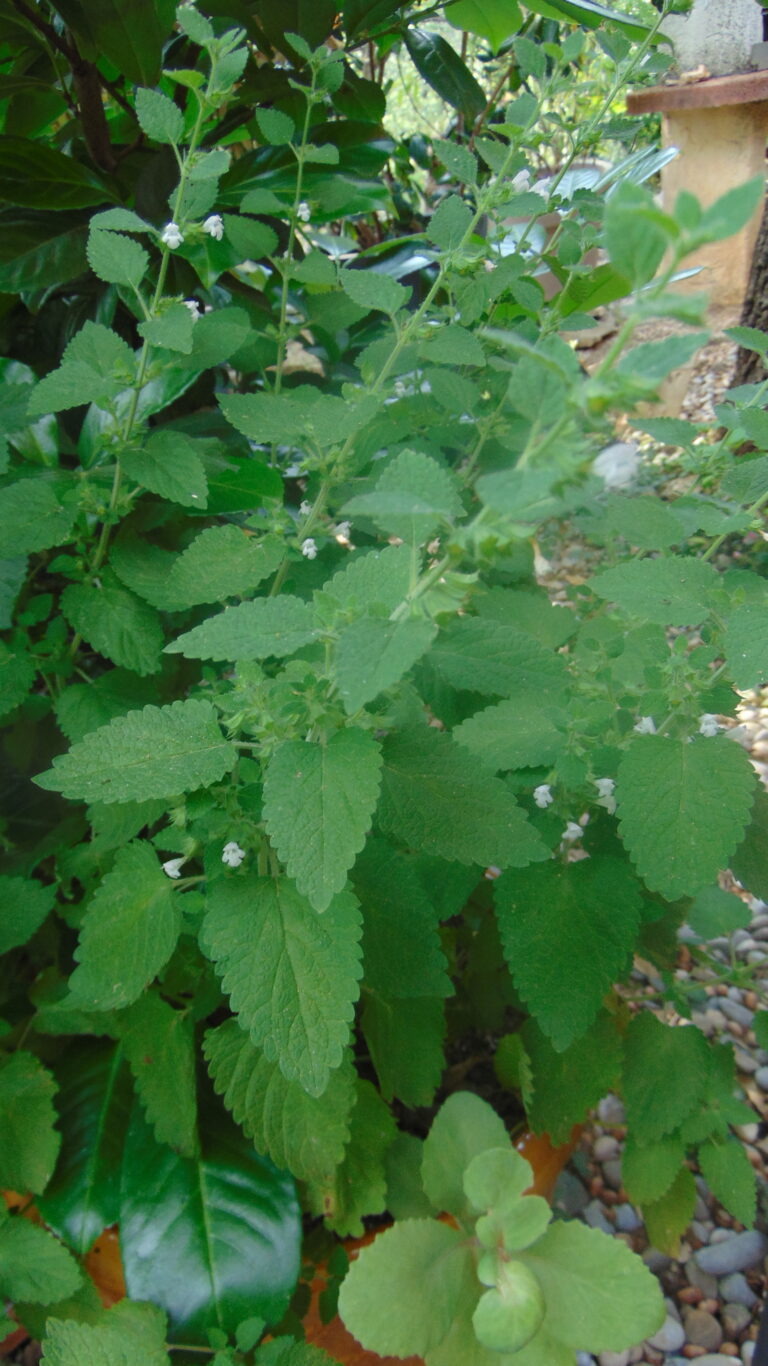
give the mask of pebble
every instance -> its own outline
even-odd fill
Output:
[[[600,1136],[596,1141],[593,1148],[593,1155],[601,1163],[609,1160],[618,1158],[620,1154],[620,1145],[617,1139],[612,1135],[605,1134]]]
[[[676,1352],[686,1343],[686,1333],[684,1328],[672,1315],[668,1315],[660,1330],[654,1335],[646,1340],[649,1345],[666,1353]]]
[[[685,1335],[689,1343],[704,1348],[709,1351],[717,1351],[723,1342],[723,1329],[713,1314],[700,1308],[696,1308],[686,1311],[684,1322]]]
[[[613,1236],[614,1231],[614,1227],[606,1217],[603,1206],[598,1199],[592,1199],[585,1207],[583,1211],[583,1218],[590,1227],[601,1230],[603,1232]]]
[[[752,1341],[748,1341],[742,1344],[741,1353],[741,1359],[745,1366],[751,1366],[754,1356],[756,1348],[756,1343]]]
[[[751,1027],[753,1022],[754,1012],[736,1001],[728,998],[720,998],[720,1009],[727,1018],[747,1028]]]
[[[709,1246],[702,1248],[695,1253],[695,1259],[700,1269],[709,1274],[716,1276],[724,1276],[733,1272],[742,1271],[756,1264],[765,1255],[768,1248],[768,1240],[758,1231],[748,1231],[728,1237],[725,1241],[715,1243],[714,1236]]]
[[[636,1210],[628,1202],[615,1206],[615,1221],[616,1227],[620,1232],[631,1233],[638,1231],[642,1226],[642,1221]]]
[[[747,953],[747,962],[751,964],[763,964],[768,958],[768,954],[765,950],[756,948]]]
[[[733,1366],[734,1358],[729,1355],[707,1353],[707,1354],[696,1358],[697,1362],[697,1366]]]
[[[577,1366],[595,1366],[595,1358],[591,1355],[582,1351],[576,1353],[576,1362]]]
[[[556,1189],[554,1202],[556,1206],[572,1217],[581,1213],[586,1207],[590,1200],[589,1193],[581,1180],[566,1167],[559,1176]]]
[[[626,1121],[624,1105],[620,1099],[612,1093],[600,1100],[597,1111],[599,1120],[602,1124],[614,1126],[624,1125]]]
[[[749,1074],[756,1072],[758,1065],[757,1060],[743,1049],[735,1046],[734,1051],[737,1069],[743,1073]]]
[[[622,1183],[621,1159],[617,1158],[607,1160],[603,1165],[603,1171],[605,1179],[614,1190],[619,1190]]]
[[[668,1269],[671,1264],[671,1258],[654,1247],[648,1247],[642,1254],[642,1259],[646,1265],[654,1274],[658,1275]]]
[[[608,1351],[600,1353],[597,1358],[598,1366],[629,1366],[630,1358],[630,1352],[627,1350],[619,1353]]]
[[[768,1092],[768,1066],[761,1066],[756,1071],[754,1075],[755,1081],[762,1091]]]
[[[705,1244],[709,1242],[712,1231],[711,1224],[709,1226],[694,1218],[690,1226],[691,1231],[701,1244]]]
[[[742,1274],[738,1272],[724,1277],[719,1284],[719,1292],[724,1301],[730,1304],[737,1304],[752,1309],[757,1302],[757,1297]]]
[[[727,1337],[735,1339],[746,1329],[752,1319],[751,1311],[745,1305],[737,1303],[726,1303],[722,1312],[722,1321],[724,1330]]]
[[[718,1282],[714,1276],[702,1270],[692,1257],[686,1264],[685,1271],[686,1277],[690,1285],[700,1290],[705,1297],[715,1297],[718,1292]]]

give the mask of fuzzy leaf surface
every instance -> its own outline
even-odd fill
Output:
[[[106,574],[95,584],[80,583],[67,586],[61,598],[61,611],[74,629],[97,651],[119,666],[130,669],[143,676],[158,672],[164,636],[159,617],[153,608],[125,588],[110,574]]]
[[[149,254],[137,243],[120,232],[106,231],[91,230],[86,248],[89,265],[100,280],[112,284],[138,289],[149,264]]]
[[[311,607],[300,599],[287,594],[272,599],[264,598],[229,608],[179,637],[165,648],[167,653],[182,653],[185,657],[233,661],[288,656],[315,638],[314,616]]]
[[[170,1366],[171,1359],[164,1348],[167,1328],[165,1316],[155,1305],[125,1300],[113,1305],[98,1323],[79,1322],[75,1319],[50,1317],[46,1325],[43,1362],[46,1366]]]
[[[528,636],[507,625],[483,618],[458,617],[441,633],[430,653],[430,661],[445,681],[455,688],[468,689],[488,695],[498,694],[503,696],[527,692],[539,697],[560,695],[567,681],[564,660]]]
[[[768,603],[755,601],[743,604],[728,614],[725,638],[725,653],[731,678],[738,689],[747,690],[760,687],[768,678]]]
[[[385,547],[351,555],[341,568],[323,585],[322,594],[326,593],[345,606],[360,612],[377,605],[390,612],[405,598],[411,579],[411,550],[405,545]]]
[[[66,754],[55,759],[52,768],[35,779],[39,787],[60,792],[69,799],[97,802],[143,800],[149,797],[170,797],[208,785],[219,780],[233,767],[235,748],[223,739],[214,709],[208,701],[190,699],[162,707],[148,706],[119,717],[89,734]]]
[[[166,599],[173,610],[183,610],[193,605],[219,601],[231,596],[238,596],[248,593],[277,568],[284,555],[282,544],[276,537],[251,538],[234,525],[222,525],[204,529],[173,563],[164,585]]]
[[[633,1133],[628,1135],[622,1156],[622,1182],[633,1202],[642,1205],[654,1202],[664,1196],[673,1184],[685,1160],[685,1146],[677,1133],[669,1134],[650,1144],[639,1145]]]
[[[697,625],[709,614],[711,594],[717,585],[717,573],[710,564],[693,558],[668,557],[659,559],[632,560],[594,576],[588,585],[603,599],[616,603],[630,615],[663,625]]]
[[[649,1238],[655,1247],[673,1257],[678,1257],[680,1250],[680,1239],[693,1218],[696,1202],[697,1192],[693,1175],[687,1166],[682,1166],[667,1191],[658,1200],[644,1205],[643,1214]]]
[[[622,1042],[613,1017],[602,1010],[584,1034],[563,1051],[556,1051],[549,1039],[533,1019],[525,1022],[522,1038],[531,1069],[532,1096],[526,1098],[526,1113],[531,1127],[535,1133],[547,1133],[555,1144],[568,1142],[574,1125],[583,1122],[585,1116],[615,1085],[621,1073],[622,1057]]]
[[[384,1213],[387,1193],[386,1156],[398,1132],[393,1115],[372,1083],[358,1078],[355,1084],[355,1099],[350,1118],[350,1136],[343,1160],[328,1182],[313,1182],[307,1194],[311,1213],[325,1215],[326,1225],[341,1236],[361,1237],[365,1231],[362,1220],[365,1216]]]
[[[713,1194],[737,1220],[748,1228],[754,1227],[757,1205],[756,1175],[742,1144],[730,1136],[723,1141],[706,1143],[698,1149],[697,1159],[703,1176]]]
[[[53,1173],[62,1137],[55,1127],[57,1116],[53,1101],[58,1088],[53,1076],[31,1053],[17,1051],[6,1058],[0,1068],[0,1178],[3,1188],[41,1194]]]
[[[286,1079],[296,1081],[312,1096],[322,1095],[332,1071],[340,1065],[349,1036],[359,990],[361,917],[356,899],[346,892],[335,897],[321,917],[287,878],[276,881],[248,876],[221,880],[211,888],[203,932],[203,946],[212,959],[241,1024],[269,1061],[278,1063]]]
[[[511,1141],[503,1120],[487,1102],[471,1092],[454,1092],[441,1107],[424,1142],[422,1164],[422,1180],[425,1193],[437,1212],[448,1212],[461,1217],[469,1208],[463,1182],[464,1171],[473,1158],[490,1149],[511,1148]]]
[[[639,1143],[652,1143],[673,1132],[698,1104],[708,1085],[708,1045],[698,1029],[676,1028],[663,1024],[646,1011],[633,1018],[626,1035],[623,1087],[629,1126]]]
[[[136,91],[136,113],[143,132],[153,140],[166,144],[178,144],[184,137],[184,120],[182,112],[172,100],[161,92],[142,87]]]
[[[344,513],[368,515],[385,534],[395,536],[410,544],[424,544],[441,522],[450,522],[460,515],[462,507],[454,477],[433,458],[419,451],[407,449],[401,452],[387,466],[380,476],[372,493],[357,495],[345,505]]]
[[[22,1217],[9,1215],[4,1208],[0,1212],[0,1293],[4,1299],[19,1301],[29,1300],[44,1304],[53,1304],[70,1296],[81,1285],[82,1275],[73,1255],[47,1231]]]
[[[340,282],[345,294],[357,305],[367,310],[380,310],[389,314],[394,314],[407,303],[409,296],[409,290],[387,275],[371,270],[357,270],[345,269],[340,272]]]
[[[3,488],[3,520],[0,529],[0,557],[7,558],[43,549],[60,544],[67,539],[74,519],[74,509],[64,507],[57,499],[51,487],[38,478],[29,478],[18,481]]]
[[[703,886],[714,883],[741,840],[749,822],[756,781],[746,752],[725,737],[694,739],[693,743],[650,735],[636,738],[619,764],[616,790],[621,837],[646,886],[672,900],[695,893]]]
[[[0,954],[27,942],[47,917],[55,902],[55,886],[47,887],[35,880],[14,876],[0,875]]]
[[[468,749],[494,770],[504,770],[522,767],[552,764],[563,747],[563,733],[557,722],[565,714],[524,692],[520,697],[488,707],[462,722],[453,732],[454,740]]]
[[[122,458],[124,470],[131,479],[161,497],[186,507],[205,509],[207,505],[208,489],[204,464],[192,440],[177,432],[167,432],[160,430],[150,436],[143,449],[126,451]]]
[[[384,1099],[390,1101],[395,1097],[409,1107],[431,1106],[445,1066],[444,1043],[446,1032],[444,1001],[440,996],[433,997],[422,995],[407,1000],[400,994],[389,998],[372,993],[366,997],[361,1024]]]
[[[192,1021],[186,1013],[175,1009],[157,993],[145,993],[124,1012],[120,1021],[120,1038],[132,1072],[138,1096],[159,1143],[165,1143],[187,1157],[195,1151],[197,1113],[195,1079],[195,1056]]]
[[[439,915],[430,902],[424,886],[412,862],[384,840],[374,838],[368,841],[352,872],[352,883],[363,910],[363,951],[366,987],[374,993],[390,998],[445,997],[453,994],[446,958],[438,936]]]
[[[352,623],[342,631],[338,641],[335,668],[339,690],[347,715],[352,715],[404,676],[429,647],[438,631],[434,623],[424,619],[409,619],[393,621],[375,617],[366,617]]]

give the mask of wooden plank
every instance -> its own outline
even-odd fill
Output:
[[[627,95],[627,109],[630,114],[702,108],[714,108],[732,105],[768,102],[768,71],[762,70],[753,72],[706,79],[695,83],[652,87],[631,92]]]

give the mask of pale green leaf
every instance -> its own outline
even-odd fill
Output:
[[[50,485],[37,477],[20,480],[4,488],[2,492],[3,516],[0,532],[0,555],[4,558],[44,549],[61,543],[67,539],[74,519],[74,510],[59,503]]]
[[[55,886],[45,886],[37,881],[18,876],[0,875],[0,954],[27,942],[41,925],[53,907],[55,899]]]
[[[532,636],[542,644],[554,650],[560,646],[575,633],[579,622],[574,612],[552,603],[546,592],[536,587],[523,586],[519,588],[508,588],[496,587],[477,596],[475,604],[479,616],[503,623]]]
[[[170,1366],[171,1359],[164,1348],[167,1330],[165,1316],[157,1306],[124,1299],[107,1311],[98,1323],[79,1322],[74,1319],[48,1319],[43,1346],[43,1366]]]
[[[189,308],[182,301],[174,301],[165,306],[158,314],[138,324],[138,333],[153,346],[164,348],[186,354],[191,353],[193,345],[193,328],[196,320]]]
[[[742,1224],[749,1228],[754,1226],[757,1204],[756,1173],[742,1144],[734,1138],[730,1137],[724,1140],[705,1143],[698,1150],[697,1158],[702,1175],[715,1198]]]
[[[627,1135],[622,1158],[622,1182],[631,1200],[640,1205],[656,1202],[667,1193],[673,1184],[685,1160],[685,1146],[678,1133],[670,1133],[654,1142],[645,1144],[639,1143],[633,1129]]]
[[[195,442],[181,433],[161,430],[151,434],[143,450],[129,450],[124,453],[122,460],[124,470],[131,479],[162,497],[189,507],[204,509],[207,504],[208,489],[205,468],[196,448]]]
[[[439,635],[428,657],[442,678],[453,687],[468,689],[488,695],[498,694],[504,696],[525,693],[540,699],[550,695],[554,700],[561,694],[566,684],[566,669],[562,657],[547,649],[529,636],[505,624],[481,617],[457,617]]]
[[[696,1202],[697,1192],[693,1174],[687,1166],[682,1166],[668,1190],[658,1200],[644,1203],[642,1211],[648,1237],[653,1246],[672,1257],[678,1257],[680,1250],[680,1239],[693,1218]]]
[[[0,1182],[3,1188],[41,1194],[53,1173],[62,1137],[54,1127],[57,1118],[52,1099],[59,1089],[51,1073],[30,1053],[17,1051],[5,1059],[0,1067]]]
[[[69,341],[64,351],[62,359],[64,365],[74,362],[85,364],[105,380],[115,379],[122,388],[133,379],[136,371],[136,363],[133,351],[126,341],[111,329],[99,323],[89,320]]]
[[[37,673],[36,663],[26,651],[18,646],[11,647],[0,641],[0,717],[6,716],[26,699]]]
[[[454,1092],[440,1108],[424,1144],[422,1164],[422,1179],[425,1193],[437,1212],[447,1212],[465,1218],[469,1207],[463,1184],[464,1171],[475,1157],[490,1149],[511,1147],[511,1140],[502,1119],[487,1102],[471,1092]]]
[[[517,988],[538,1024],[560,1052],[586,1033],[611,986],[629,970],[643,905],[642,887],[625,864],[608,857],[565,863],[555,859],[541,866],[506,874],[494,883],[494,899],[504,953]]]
[[[147,232],[151,230],[149,224],[133,211],[122,207],[116,207],[97,214],[91,219],[91,225],[96,229]]]
[[[308,1202],[311,1213],[325,1216],[326,1225],[341,1236],[361,1237],[365,1230],[362,1220],[369,1215],[379,1215],[384,1213],[387,1187],[386,1170],[386,1156],[398,1132],[393,1115],[371,1082],[357,1079],[355,1086],[355,1100],[350,1119],[350,1138],[342,1162],[329,1181],[312,1183],[308,1190]]]
[[[267,1060],[262,1051],[256,1048],[234,1019],[206,1033],[203,1050],[215,1088],[234,1118],[259,1152],[268,1157],[281,1169],[290,1171],[297,1179],[312,1182],[330,1182],[350,1137],[350,1113],[353,1103],[354,1071],[346,1062],[331,1073],[327,1086],[320,1096],[309,1095],[298,1082],[286,1079],[276,1062]]]
[[[190,699],[162,707],[149,706],[117,718],[88,735],[67,753],[54,759],[52,768],[35,779],[38,786],[61,793],[70,799],[97,802],[143,800],[150,797],[170,797],[218,782],[232,768],[236,755],[234,747],[223,738],[214,708],[208,701]]]
[[[437,628],[430,620],[413,618],[394,621],[373,617],[366,617],[353,622],[341,632],[337,645],[335,668],[338,686],[347,714],[352,715],[404,676],[429,647],[437,633]]]
[[[319,912],[325,911],[335,894],[343,889],[348,871],[362,847],[375,809],[380,784],[381,748],[370,733],[354,727],[337,731],[326,743],[295,740],[285,742],[276,749],[268,765],[264,785],[264,817],[269,837],[300,891]]]
[[[345,269],[340,272],[340,282],[345,294],[356,304],[367,311],[378,310],[393,315],[408,302],[410,290],[386,274],[370,270],[359,270]]]
[[[62,411],[93,402],[105,406],[115,399],[123,386],[115,378],[103,376],[89,365],[79,361],[71,361],[52,371],[35,386],[28,407],[28,414],[32,419],[48,413]]]
[[[724,649],[730,675],[736,688],[742,690],[759,689],[768,679],[768,602],[747,602],[727,614]]]
[[[632,560],[593,576],[588,582],[589,586],[599,597],[615,603],[630,615],[648,621],[670,626],[697,625],[709,615],[711,595],[717,586],[717,573],[710,564],[693,558],[669,557],[661,559]]]
[[[175,947],[181,925],[181,908],[179,898],[161,866],[153,845],[136,841],[118,852],[113,869],[106,876],[87,905],[75,957],[78,964],[69,982],[72,1005],[88,1010],[108,1010],[119,1009],[135,1001],[166,964]]]
[[[343,512],[354,517],[360,514],[371,518],[383,532],[413,544],[423,544],[442,522],[452,522],[461,512],[461,504],[453,476],[431,457],[417,450],[406,450],[399,453],[381,474],[372,492],[354,497],[345,505]]]
[[[264,598],[229,608],[179,637],[165,648],[167,653],[182,653],[185,657],[236,661],[288,656],[317,637],[313,612],[308,604],[293,596],[284,593],[278,598]]]
[[[22,1217],[9,1215],[3,1207],[0,1211],[0,1295],[5,1299],[19,1301],[28,1300],[43,1304],[53,1304],[70,1296],[81,1285],[82,1275],[73,1255],[47,1231]]]
[[[748,824],[755,790],[755,778],[746,752],[725,737],[697,738],[690,742],[652,735],[637,737],[621,759],[616,788],[621,837],[646,885],[671,900],[696,893],[701,887],[716,881],[718,872],[726,867]]]
[[[279,538],[267,535],[258,538],[233,525],[221,525],[204,529],[172,564],[164,585],[165,598],[173,610],[183,610],[196,604],[220,601],[228,597],[245,595],[277,569],[284,557],[284,547]]]
[[[292,140],[295,132],[294,120],[284,113],[276,109],[256,109],[256,120],[261,134],[265,142],[273,146],[289,144]]]
[[[62,613],[69,623],[93,649],[118,665],[134,671],[140,675],[156,673],[160,669],[163,632],[159,617],[154,609],[124,587],[109,571],[104,571],[94,582],[70,584],[63,592],[60,603]]]
[[[600,526],[623,537],[631,546],[646,550],[662,550],[685,541],[685,529],[675,514],[674,506],[663,502],[656,495],[626,496],[616,494],[609,498]]]
[[[440,202],[428,223],[427,232],[428,238],[444,251],[453,251],[461,245],[472,222],[473,215],[470,207],[456,194],[448,196]]]
[[[107,283],[127,286],[138,290],[149,263],[148,253],[137,243],[123,234],[111,231],[106,232],[91,229],[86,249],[89,265],[98,278]]]
[[[347,892],[338,894],[321,917],[288,880],[259,879],[253,875],[217,881],[211,888],[203,931],[205,951],[211,956],[242,1025],[270,1063],[277,1061],[286,1079],[296,1081],[312,1096],[322,1095],[332,1071],[340,1065],[349,1037],[359,990],[361,917],[356,900]]]
[[[460,863],[521,867],[550,856],[538,832],[530,825],[505,783],[490,774],[464,747],[455,744],[448,736],[427,726],[395,735],[385,741],[382,789],[378,818],[382,831],[421,851]]]
[[[752,913],[749,904],[733,893],[726,892],[717,886],[702,888],[696,895],[690,908],[686,913],[685,919],[690,928],[703,939],[707,940],[722,936],[729,936],[738,928],[746,929],[750,926]]]
[[[522,23],[522,15],[516,0],[460,0],[446,9],[446,16],[453,27],[466,30],[488,40],[494,52],[497,52],[502,43],[519,29]]]
[[[465,147],[458,143],[439,138],[435,138],[432,143],[433,149],[447,169],[456,180],[470,184],[475,184],[477,180],[478,170],[477,158]],[[455,4],[450,7],[447,14],[451,16],[452,23],[456,9],[462,7]],[[498,3],[505,4],[507,0],[494,0]]]
[[[193,1022],[187,1011],[175,1009],[157,993],[147,992],[123,1012],[119,1022],[120,1036],[133,1076],[138,1097],[154,1130],[158,1142],[167,1144],[183,1155],[191,1156],[195,1150],[197,1110],[196,1106]]]
[[[625,1059],[623,1089],[629,1127],[638,1143],[652,1143],[674,1132],[685,1118],[695,1110],[705,1092],[708,1081],[708,1045],[698,1029],[673,1027],[662,1023],[647,1011],[632,1018],[625,1040]]]
[[[273,254],[278,246],[278,237],[272,228],[258,220],[249,218],[243,215],[224,214],[225,238],[243,261],[258,261]],[[332,278],[322,283],[335,283],[335,269],[322,254],[318,253],[321,259],[330,266]]]
[[[412,561],[409,546],[389,546],[379,550],[371,550],[360,554],[350,555],[344,564],[323,586],[321,592],[330,596],[346,608],[360,612],[377,605],[390,612],[403,601],[411,584]]]
[[[513,467],[481,476],[477,483],[477,493],[485,505],[497,512],[518,522],[535,526],[557,514],[563,506],[562,501],[552,493],[553,485],[557,482],[554,473],[547,469],[532,469],[527,466],[521,469]]]
[[[445,324],[428,333],[422,345],[422,352],[427,362],[453,366],[484,366],[486,361],[485,352],[476,335],[468,329],[456,324]]]
[[[486,763],[489,769],[502,770],[551,764],[563,748],[565,713],[540,701],[534,694],[523,693],[519,698],[497,704],[477,713],[456,727],[452,733],[455,741],[464,746]]]
[[[184,118],[181,109],[166,95],[158,91],[140,87],[136,92],[135,100],[136,114],[143,132],[154,141],[169,145],[177,145],[182,141],[184,134]]]

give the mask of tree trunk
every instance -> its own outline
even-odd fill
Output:
[[[768,333],[768,204],[765,209],[753,256],[748,287],[740,323]],[[739,348],[732,386],[761,382],[768,377],[761,357],[755,352]]]

